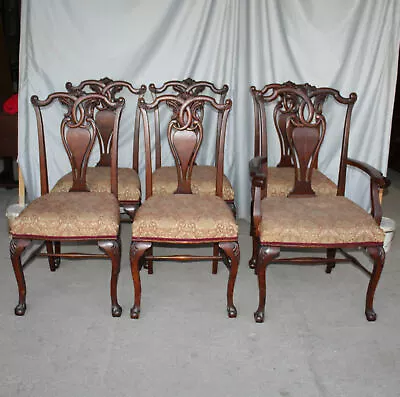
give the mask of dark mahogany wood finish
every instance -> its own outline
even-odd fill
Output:
[[[77,96],[70,94],[58,92],[49,95],[45,100],[39,100],[37,96],[32,96],[31,100],[36,114],[38,131],[41,195],[49,194],[48,171],[45,140],[45,131],[42,113],[42,109],[57,103],[67,104],[68,110],[61,121],[60,128],[61,139],[69,159],[73,173],[73,185],[70,190],[74,192],[87,192],[86,174],[89,157],[98,133],[94,119],[99,109],[110,109],[115,113],[113,130],[118,132],[121,113],[124,105],[124,99],[112,101],[106,96],[97,93]],[[120,266],[120,257],[121,247],[119,233],[112,239],[102,239],[80,235],[69,238],[63,237],[63,241],[95,241],[104,254],[69,253],[60,253],[59,246],[53,251],[53,243],[61,238],[53,238],[46,235],[46,230],[43,230],[43,236],[35,236],[30,239],[13,237],[10,243],[10,255],[19,290],[19,302],[15,309],[15,314],[20,316],[25,314],[26,306],[26,287],[21,255],[26,247],[34,240],[44,241],[47,249],[47,253],[38,252],[37,256],[48,256],[50,270],[55,271],[60,263],[56,260],[61,257],[72,258],[110,258],[112,263],[110,287],[111,302],[112,306],[111,310],[113,317],[120,317],[122,310],[117,299],[117,285]],[[118,188],[117,182],[118,144],[118,133],[114,133],[112,138],[111,151],[111,192],[117,198]],[[101,213],[99,213],[99,223],[101,219]]]
[[[216,195],[222,198],[224,154],[223,150],[226,132],[227,119],[232,103],[229,99],[222,103],[217,103],[214,98],[202,94],[202,90],[187,90],[184,84],[182,90],[177,89],[175,94],[160,95],[154,98],[153,103],[146,103],[144,99],[139,99],[139,107],[143,118],[146,168],[146,200],[152,196],[152,165],[149,114],[156,112],[161,105],[167,106],[171,113],[167,129],[167,137],[172,154],[174,158],[178,177],[175,195],[192,195],[191,184],[191,177],[196,158],[203,139],[204,130],[203,125],[203,111],[208,105],[218,112],[219,127],[218,156],[216,164]],[[229,317],[236,317],[237,312],[233,302],[233,294],[240,256],[239,245],[237,239],[227,238],[223,241],[217,242],[210,237],[210,241],[193,239],[185,241],[162,240],[156,236],[152,239],[138,240],[132,239],[130,254],[131,268],[134,285],[134,304],[131,310],[131,318],[139,319],[141,299],[141,290],[140,271],[143,263],[156,260],[194,261],[203,260],[223,260],[229,271],[229,276],[227,290],[227,311]],[[207,243],[217,245],[218,249],[210,256],[177,255],[163,256],[154,256],[152,252],[153,245],[160,242],[172,246],[177,245],[194,246]],[[164,208],[167,213],[168,208]]]
[[[261,110],[257,130],[265,131],[266,125],[265,103],[272,102],[276,100],[283,102],[290,98],[292,113],[285,121],[286,142],[288,146],[285,153],[290,155],[291,164],[295,169],[295,176],[293,189],[289,197],[281,200],[300,200],[304,197],[314,197],[315,193],[312,188],[312,173],[317,161],[318,154],[326,132],[326,123],[322,108],[322,104],[328,97],[333,98],[332,102],[346,107],[346,114],[344,120],[340,162],[338,175],[337,196],[345,196],[346,171],[349,166],[355,167],[368,174],[370,178],[371,198],[372,208],[371,215],[379,226],[382,215],[378,189],[387,186],[387,180],[379,171],[364,163],[348,158],[348,145],[352,110],[357,98],[356,93],[351,93],[349,97],[343,97],[338,91],[331,88],[321,88],[309,90],[286,84],[271,84],[259,91],[252,89],[253,97],[257,103],[257,107]],[[260,226],[262,219],[262,201],[267,195],[267,169],[266,144],[261,143],[257,149],[258,156],[250,162],[250,172],[252,180],[252,232],[254,244],[253,261],[256,260],[256,272],[258,276],[259,292],[259,305],[255,313],[255,322],[263,322],[266,297],[266,281],[265,277],[266,267],[272,263],[327,264],[326,272],[330,273],[336,263],[350,261],[361,266],[358,260],[343,250],[353,246],[351,242],[345,244],[329,245],[324,244],[308,246],[301,243],[260,242]],[[365,311],[366,317],[369,321],[373,321],[377,318],[373,308],[373,300],[375,291],[384,263],[385,254],[381,243],[359,244],[368,252],[374,263],[367,292]],[[298,248],[326,248],[327,257],[314,257],[280,258],[280,250],[285,247]],[[338,249],[346,258],[336,258],[335,254]],[[262,142],[262,133],[256,139]]]
[[[206,81],[197,81],[191,78],[187,78],[183,80],[173,80],[165,82],[161,87],[156,87],[153,83],[149,85],[149,90],[152,94],[154,100],[160,95],[164,95],[169,93],[187,95],[209,95],[215,98],[216,102],[220,104],[224,104],[229,89],[228,85],[224,85],[220,88],[216,87],[212,82]],[[155,159],[155,168],[158,169],[162,167],[162,138],[160,134],[160,110],[157,106],[154,110],[154,123]],[[215,152],[215,158],[214,167],[218,162],[219,155],[219,150],[224,150],[224,145],[221,146],[221,140],[222,114],[219,112],[217,122]],[[198,119],[204,120],[204,107],[200,107],[196,110]],[[218,260],[213,260],[212,267],[212,273],[217,275],[218,269]],[[236,209],[234,200],[225,200],[231,208],[236,217]],[[151,275],[153,271],[151,260],[146,266]],[[218,244],[214,244],[214,256],[218,256]]]
[[[129,82],[123,81],[115,81],[106,77],[99,80],[90,79],[82,81],[79,85],[75,86],[70,82],[65,83],[67,91],[73,95],[78,96],[85,95],[89,93],[98,93],[104,95],[111,100],[115,101],[118,94],[121,98],[121,91],[127,89],[129,93],[135,95],[139,98],[144,96],[147,88],[144,84],[139,88],[134,88]],[[113,128],[115,116],[115,111],[107,108],[102,108],[96,113],[95,120],[97,128],[97,138],[100,150],[100,158],[96,166],[101,166],[110,167],[111,155],[111,147],[113,132]],[[132,167],[138,174],[139,154],[140,114],[138,107],[136,107],[135,120],[133,135],[133,154]],[[121,208],[128,214],[131,220],[133,220],[135,211],[140,205],[140,200],[134,201],[120,201]]]

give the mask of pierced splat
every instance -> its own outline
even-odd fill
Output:
[[[317,115],[315,123],[306,122],[304,119],[292,118],[288,120],[286,128],[288,140],[290,146],[295,167],[295,181],[293,190],[289,194],[289,196],[306,195],[315,196],[311,183],[312,174],[325,133],[325,117]]]
[[[150,146],[150,131],[148,111],[153,111],[156,113],[160,104],[164,103],[170,108],[172,114],[168,125],[167,134],[169,145],[175,161],[177,173],[178,184],[175,193],[180,194],[192,194],[191,181],[192,172],[203,137],[203,126],[202,119],[199,115],[199,110],[208,105],[212,107],[217,111],[221,121],[220,126],[220,145],[223,145],[225,139],[227,118],[233,102],[229,100],[222,104],[217,103],[214,98],[204,95],[192,95],[187,92],[172,95],[161,95],[154,99],[153,103],[146,103],[142,97],[139,101],[139,106],[144,122],[144,142],[146,149],[146,169],[152,169],[151,162],[151,156],[149,156]],[[216,195],[222,198],[223,155],[221,154],[218,158],[216,166],[217,170],[216,185]],[[152,174],[146,171],[146,187],[147,197],[152,196]],[[220,147],[218,152],[223,153]]]
[[[296,114],[298,110],[298,106],[296,102],[296,98],[292,98],[289,96],[282,98],[275,107],[273,117],[274,115],[274,122],[280,143],[281,157],[280,161],[276,167],[294,167],[293,162],[291,156],[290,150],[290,146],[287,135],[286,131],[286,127],[288,119]]]
[[[178,185],[175,193],[180,194],[192,194],[191,185],[191,178],[193,166],[203,137],[203,132],[202,125],[196,121],[194,122],[192,127],[184,129],[181,129],[177,120],[171,120],[168,130],[168,138],[175,161],[177,169],[178,181]]]
[[[100,158],[96,166],[111,166],[111,146],[113,130],[115,119],[115,112],[107,109],[98,111],[95,118],[96,124],[98,130],[97,137],[99,143],[100,151]]]

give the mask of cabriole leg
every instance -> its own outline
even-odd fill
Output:
[[[31,240],[17,239],[13,238],[10,243],[10,256],[14,271],[18,287],[19,295],[19,301],[14,311],[16,316],[24,316],[26,309],[26,286],[25,279],[21,262],[21,255],[25,248],[30,244]]]
[[[112,264],[111,278],[110,283],[111,307],[111,312],[113,317],[121,317],[122,309],[118,302],[117,295],[117,290],[118,278],[120,270],[121,249],[120,238],[113,240],[99,241],[98,244],[99,248],[103,250],[108,256],[111,260]]]
[[[145,252],[151,248],[151,243],[147,242],[138,242],[132,241],[130,251],[130,259],[131,269],[134,286],[134,304],[130,311],[130,315],[132,319],[138,319],[140,315],[141,291],[140,268],[140,261]]]
[[[238,242],[220,242],[219,246],[224,252],[228,259],[230,263],[229,276],[227,288],[227,312],[229,318],[235,318],[237,315],[237,311],[234,305],[233,300],[233,295],[235,283],[239,265],[240,255],[239,245]]]
[[[269,247],[261,246],[259,249],[259,253],[257,259],[257,263],[256,270],[258,278],[259,296],[259,304],[254,316],[256,322],[260,323],[264,322],[264,315],[266,299],[266,268],[280,253],[280,247]]]
[[[374,262],[373,268],[368,287],[367,292],[366,299],[365,314],[368,321],[376,321],[377,316],[373,308],[373,302],[376,289],[377,285],[379,281],[384,264],[385,258],[385,252],[382,246],[376,247],[368,247],[367,250]]]

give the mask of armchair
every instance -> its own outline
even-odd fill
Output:
[[[254,315],[256,322],[263,322],[266,298],[266,267],[271,263],[327,263],[326,272],[330,274],[336,263],[349,261],[361,265],[358,260],[345,251],[346,248],[361,247],[369,254],[373,261],[373,266],[367,291],[365,309],[365,314],[368,321],[373,321],[377,318],[373,306],[374,295],[384,264],[385,254],[383,249],[384,233],[379,227],[382,211],[379,199],[379,189],[385,186],[386,180],[380,172],[365,164],[348,157],[348,147],[352,109],[357,98],[356,93],[351,93],[349,97],[344,97],[336,90],[329,88],[319,88],[308,93],[297,87],[288,87],[284,85],[272,84],[261,94],[256,95],[257,104],[262,108],[265,101],[274,101],[277,97],[289,95],[298,98],[300,105],[297,112],[289,117],[286,122],[286,130],[294,167],[294,179],[292,188],[287,197],[272,197],[268,195],[268,169],[266,156],[255,157],[250,163],[250,173],[252,180],[253,197],[252,214],[252,229],[256,254],[256,268],[259,290],[259,305]],[[336,195],[328,195],[318,194],[313,183],[316,160],[327,130],[326,120],[317,99],[323,96],[332,98],[335,103],[346,107],[343,131],[337,190]],[[372,209],[371,215],[345,197],[346,172],[348,167],[356,167],[370,176],[370,186]],[[324,248],[327,253],[327,257],[307,257],[285,258],[280,257],[281,250],[286,248],[302,249],[307,248]],[[336,258],[337,249],[343,254],[344,258]],[[264,113],[261,121],[265,123]]]

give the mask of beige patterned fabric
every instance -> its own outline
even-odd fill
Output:
[[[199,166],[193,166],[192,179],[192,194],[215,195],[216,175],[216,168],[212,166]],[[162,167],[156,170],[153,175],[153,195],[162,195],[174,193],[177,188],[177,174],[176,167]],[[223,200],[234,200],[234,191],[227,177],[224,174],[223,183]]]
[[[170,194],[172,195],[153,196],[146,200],[137,211],[132,226],[132,240],[180,241],[190,241],[194,240],[207,241],[222,241],[226,240],[233,241],[237,239],[238,233],[238,228],[234,218],[232,212],[226,203],[220,198],[216,196],[179,194]]]
[[[267,197],[286,197],[292,190],[294,186],[294,168],[288,167],[268,167],[267,176]],[[318,170],[314,170],[312,176],[312,188],[318,196],[335,196],[337,192],[337,186],[327,177]]]
[[[139,201],[141,197],[141,187],[139,178],[135,170],[128,168],[118,168],[118,201]],[[111,192],[111,182],[110,167],[88,167],[87,172],[87,181],[88,187],[91,192]],[[61,178],[52,189],[52,192],[68,192],[72,185],[72,173],[69,173]]]
[[[384,233],[369,214],[353,202],[344,197],[319,196],[308,198],[280,198],[276,197],[266,198],[262,201],[262,221],[260,227],[260,241],[266,244],[273,242],[307,244],[351,244],[384,241]]]
[[[110,193],[72,192],[66,193],[59,192],[45,195],[31,202],[12,223],[10,233],[15,237],[71,238],[115,238],[118,234],[120,217],[118,200]]]

